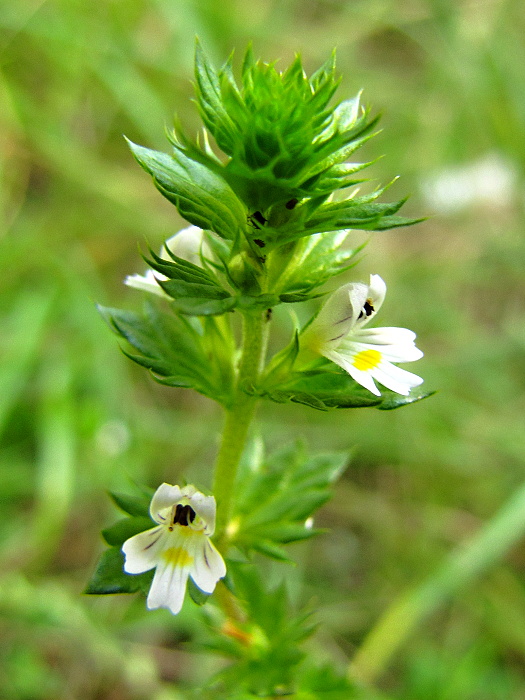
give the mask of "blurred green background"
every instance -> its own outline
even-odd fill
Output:
[[[431,590],[431,602],[404,635],[405,615],[369,646],[378,661],[372,684],[387,698],[402,700],[504,700],[525,698],[525,552],[523,515],[504,522],[498,538],[485,537],[470,559],[441,577],[443,562],[485,527],[490,533],[500,511],[525,482],[524,305],[525,43],[525,6],[521,0],[210,0],[9,0],[0,6],[0,316],[0,470],[0,696],[6,700],[178,700],[185,685],[201,681],[219,667],[216,658],[191,654],[194,622],[190,603],[177,619],[162,611],[146,614],[143,601],[124,597],[88,598],[81,593],[103,546],[98,532],[117,517],[105,491],[128,489],[131,480],[175,483],[183,476],[208,486],[221,423],[220,409],[197,395],[159,386],[125,358],[94,309],[94,302],[138,309],[141,294],[123,286],[124,275],[144,269],[137,250],[147,241],[155,248],[184,224],[131,158],[121,134],[143,145],[168,150],[163,130],[176,110],[191,132],[199,125],[191,98],[194,36],[199,35],[208,54],[220,64],[235,47],[238,61],[250,39],[256,55],[285,67],[298,50],[312,72],[337,45],[341,100],[364,88],[364,101],[382,114],[383,133],[367,145],[363,158],[387,154],[370,171],[379,184],[401,174],[389,199],[412,192],[404,214],[431,217],[419,227],[375,234],[353,279],[380,272],[390,289],[378,323],[413,328],[426,357],[413,368],[438,395],[393,413],[368,410],[321,413],[296,406],[261,405],[258,430],[269,449],[305,435],[312,450],[356,447],[351,467],[318,520],[332,533],[294,551],[301,564],[289,570],[290,588],[299,601],[316,600],[321,627],[309,648],[344,668],[378,620],[410,590]],[[287,339],[291,322],[280,308],[273,321]],[[392,633],[401,637],[391,654]]]

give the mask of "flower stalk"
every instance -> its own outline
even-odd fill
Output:
[[[256,383],[264,362],[267,335],[265,313],[243,313],[243,333],[241,354],[232,404],[225,410],[225,421],[215,468],[213,491],[218,504],[218,514],[217,529],[219,542],[224,536],[225,530],[232,515],[232,510],[235,499],[235,481],[238,468],[246,444],[249,428],[255,412],[257,397],[248,394],[248,389]]]

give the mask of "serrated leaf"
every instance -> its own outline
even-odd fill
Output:
[[[172,308],[178,313],[191,316],[206,316],[223,314],[234,309],[236,302],[236,297],[230,297],[219,299],[210,299],[194,297],[178,298],[171,302]]]
[[[289,377],[287,381],[283,380],[283,388],[277,389],[270,388],[266,390],[264,380],[260,386],[252,388],[252,393],[278,403],[301,403],[316,409],[321,410],[352,408],[366,408],[373,407],[384,410],[391,410],[420,401],[435,392],[422,392],[418,389],[413,390],[408,396],[402,396],[384,388],[380,396],[376,396],[356,382],[345,371],[329,370],[322,371],[318,370],[313,372],[297,372],[294,379]]]
[[[99,307],[99,310],[113,330],[142,354],[138,355],[122,350],[132,360],[152,371],[155,379],[171,377],[174,386],[189,387],[223,404],[229,403],[232,387],[231,376],[233,359],[231,353],[210,352],[207,339],[203,331],[206,320],[185,318],[193,315],[204,316],[210,314],[221,314],[233,307],[236,299],[194,299],[190,298],[169,302],[182,316],[162,312],[157,304],[147,303],[143,314]],[[229,347],[227,339],[224,339],[225,346]]]
[[[402,396],[391,392],[386,396],[378,407],[381,410],[393,410],[422,400],[434,395],[437,391],[419,392],[417,390],[413,390],[408,396]]]
[[[159,280],[158,283],[166,293],[176,301],[188,299],[209,300],[217,300],[232,299],[231,295],[220,287],[214,285],[185,282],[180,280],[170,279],[172,280]]]
[[[113,547],[102,553],[96,569],[87,586],[84,592],[87,594],[99,595],[123,593],[134,593],[140,590],[144,591],[149,589],[153,575],[152,571],[137,575],[130,575],[125,573],[123,569],[124,563],[124,556],[119,548]]]
[[[263,460],[255,452],[251,458],[243,462],[239,476],[237,509],[236,516],[239,548],[251,549],[275,558],[289,557],[281,545],[310,538],[322,531],[306,527],[305,523],[312,514],[329,499],[330,493],[329,487],[339,475],[348,461],[348,455],[341,453],[328,453],[307,458],[302,445],[298,444],[285,448]]]
[[[167,154],[146,148],[127,141],[137,161],[152,176],[156,186],[162,194],[176,206],[182,217],[199,228],[212,230],[222,238],[233,240],[237,234],[239,228],[246,224],[246,210],[229,185],[221,176],[203,164],[191,159],[179,149],[175,149],[171,156]]]
[[[158,256],[150,249],[150,259],[143,257],[147,264],[155,270],[161,273],[170,279],[178,279],[185,282],[204,284],[212,286],[219,286],[215,278],[210,275],[208,271],[203,268],[173,254],[169,247],[165,245],[166,253],[170,259],[165,259]]]
[[[102,530],[102,535],[109,546],[116,546],[120,547],[125,541],[134,535],[156,526],[156,523],[152,521],[150,517],[137,516],[126,518],[121,519],[109,527]]]
[[[238,139],[238,132],[236,126],[223,105],[220,82],[219,77],[204,53],[199,42],[197,40],[195,54],[195,74],[197,89],[197,96],[200,113],[208,129],[215,137],[221,149],[226,153],[231,154]]]
[[[284,549],[275,544],[271,541],[257,538],[251,543],[251,547],[257,552],[275,560],[292,563],[293,561]]]

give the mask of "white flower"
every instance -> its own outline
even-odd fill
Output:
[[[166,241],[160,252],[160,257],[165,260],[171,260],[165,248],[165,245],[175,255],[197,265],[200,265],[200,253],[203,246],[203,230],[195,226],[190,226],[181,230]],[[135,274],[129,275],[125,278],[124,283],[128,286],[155,294],[164,297],[169,297],[163,290],[157,282],[157,279],[163,281],[168,279],[166,276],[149,268],[144,275]]]
[[[387,287],[379,275],[371,275],[370,284],[358,283],[346,284],[332,294],[310,326],[304,332],[301,341],[302,345],[334,362],[346,371],[357,382],[377,396],[381,394],[373,379],[398,394],[408,395],[411,389],[424,382],[420,377],[396,366],[392,362],[411,362],[419,359],[424,354],[414,345],[416,335],[408,329],[391,327],[369,329],[364,327],[375,315],[383,303]]]
[[[190,485],[182,488],[163,483],[153,496],[150,507],[150,516],[159,525],[134,536],[125,541],[122,547],[125,558],[124,570],[130,574],[138,574],[156,568],[155,573],[147,599],[147,609],[166,608],[176,615],[181,609],[189,576],[203,592],[210,594],[214,591],[216,583],[227,574],[225,564],[220,554],[209,539],[215,528],[216,503],[213,496],[206,496]]]

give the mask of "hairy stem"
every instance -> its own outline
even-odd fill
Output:
[[[254,414],[257,398],[249,395],[244,389],[256,383],[263,363],[266,346],[266,333],[264,316],[262,313],[252,314],[246,313],[243,317],[243,330],[242,351],[232,406],[226,412],[223,432],[215,469],[215,475],[213,489],[217,504],[217,526],[219,538],[223,537],[225,528],[231,519],[234,500],[234,487],[238,467],[247,439],[249,427]]]

